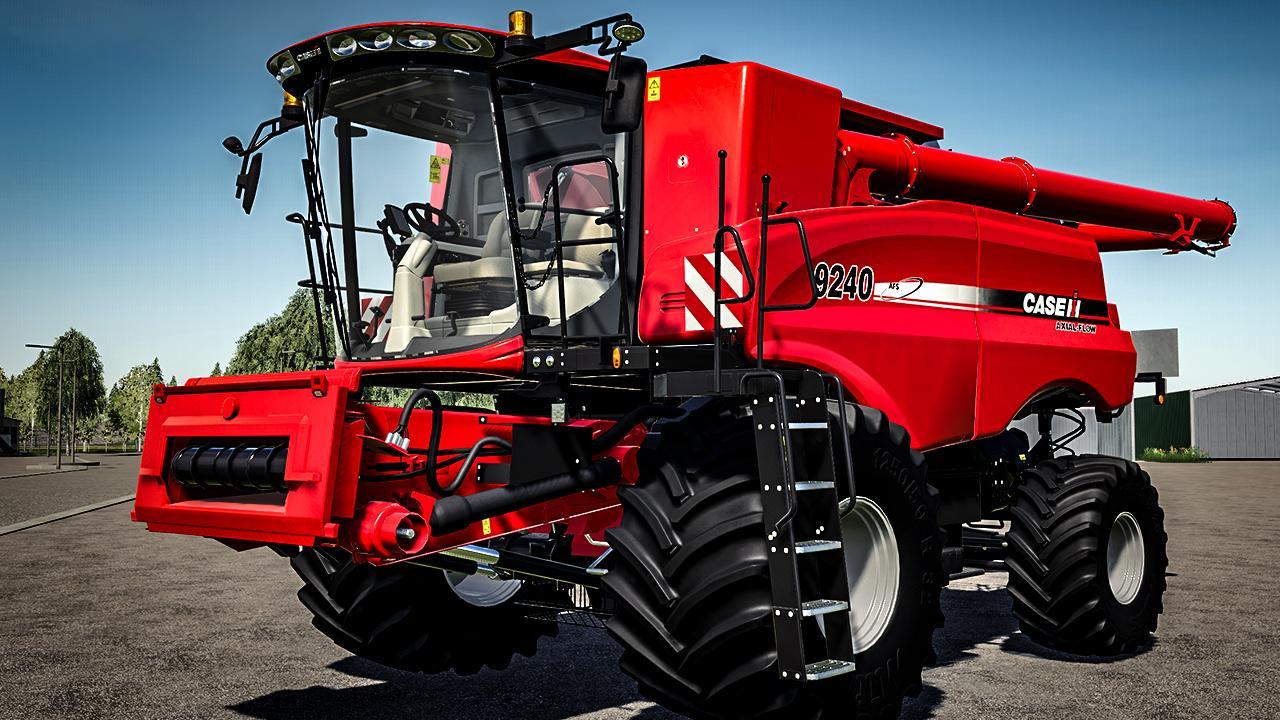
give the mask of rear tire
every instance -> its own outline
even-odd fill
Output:
[[[908,434],[875,410],[851,407],[849,418],[858,487],[891,522],[900,560],[897,597],[891,617],[872,644],[857,656],[857,673],[805,685],[778,678],[761,493],[750,422],[710,403],[682,422],[660,424],[641,452],[638,484],[618,492],[625,512],[619,526],[607,532],[616,560],[604,584],[617,609],[609,622],[610,633],[624,648],[620,665],[648,698],[695,718],[817,719],[898,717],[902,695],[919,692],[921,667],[932,659],[931,634],[941,619],[938,603],[942,574],[935,498],[923,480],[923,456],[910,450]]]
[[[1148,474],[1133,462],[1102,456],[1072,456],[1047,461],[1025,471],[1014,493],[1011,528],[1008,534],[1009,593],[1023,633],[1040,644],[1075,654],[1105,656],[1131,653],[1149,646],[1163,608],[1167,563],[1164,515]]]
[[[536,654],[539,637],[556,637],[559,628],[555,622],[527,619],[517,602],[549,592],[544,588],[532,584],[484,586],[485,577],[448,574],[440,570],[402,564],[383,567],[355,562],[341,550],[306,548],[290,559],[293,568],[305,583],[297,595],[313,615],[313,625],[347,651],[386,666],[406,671],[430,673],[452,670],[463,675],[476,673],[483,668],[506,669],[515,653],[528,657]]]

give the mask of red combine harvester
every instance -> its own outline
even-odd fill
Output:
[[[1133,398],[1136,351],[1106,294],[1099,251],[1148,249],[1210,253],[1227,246],[1236,221],[1231,207],[1039,169],[1021,158],[990,160],[939,149],[942,128],[844,98],[836,89],[757,64],[703,59],[653,72],[624,52],[644,31],[628,14],[539,38],[527,13],[513,12],[509,33],[425,22],[373,24],[335,31],[288,47],[267,62],[285,92],[285,107],[246,143],[230,137],[223,144],[243,160],[236,191],[248,212],[256,193],[263,143],[301,127],[307,212],[288,216],[305,238],[321,357],[313,371],[200,379],[154,390],[133,518],[155,531],[212,537],[238,549],[267,546],[288,557],[305,584],[298,594],[319,629],[349,651],[403,670],[473,672],[529,654],[563,622],[602,622],[623,649],[621,666],[653,700],[698,718],[889,717],[921,684],[944,585],[971,560],[1006,562],[1014,611],[1031,639],[1078,654],[1113,655],[1145,648],[1161,613],[1166,563],[1163,513],[1147,474],[1131,461],[1070,453],[1050,421],[1090,407],[1105,422]],[[446,404],[459,390],[491,398],[484,408]],[[1040,418],[1038,438],[1009,427],[1028,415]],[[373,404],[389,387],[402,391],[403,407]]]

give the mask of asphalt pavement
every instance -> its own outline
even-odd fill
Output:
[[[507,671],[468,677],[410,675],[351,657],[312,628],[294,594],[299,584],[284,560],[264,549],[237,553],[210,540],[149,533],[129,520],[127,503],[0,536],[0,718],[258,718],[265,720],[385,718],[569,720],[662,719],[678,717],[644,701],[616,667],[618,651],[603,632],[566,626],[556,640],[543,640],[536,658],[518,658]],[[939,664],[925,673],[925,692],[905,708],[904,718],[1280,718],[1280,599],[1277,595],[1280,463],[1215,463],[1207,465],[1148,465],[1167,509],[1172,574],[1156,646],[1141,655],[1104,662],[1061,655],[1038,647],[1016,632],[1001,572],[954,583],[943,595],[948,624],[936,636]],[[12,524],[131,493],[137,457],[100,456],[103,466],[75,473],[0,479],[0,525]]]

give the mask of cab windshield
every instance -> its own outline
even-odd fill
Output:
[[[355,243],[342,243],[343,286],[359,288],[358,307],[345,302],[347,356],[352,359],[418,356],[474,347],[526,330],[535,335],[606,335],[618,333],[620,298],[615,228],[621,228],[621,138],[600,131],[600,97],[537,83],[493,80],[487,72],[447,68],[377,69],[332,80],[321,99],[325,115],[312,133],[324,147],[317,152],[322,173],[322,205],[335,232],[354,233]],[[503,115],[495,123],[494,107]]]

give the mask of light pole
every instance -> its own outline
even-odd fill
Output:
[[[56,467],[60,470],[62,466],[62,416],[63,362],[61,352],[61,348],[53,345],[31,344],[26,344],[26,347],[31,348],[51,350],[55,352],[55,361],[58,365],[58,396],[57,427],[56,433],[57,441],[57,460]]]
[[[78,441],[77,424],[77,409],[78,377],[80,373],[80,361],[83,354],[83,340],[77,335],[77,351],[73,366],[70,435],[70,452],[72,466],[77,463],[77,451],[76,446]]]

